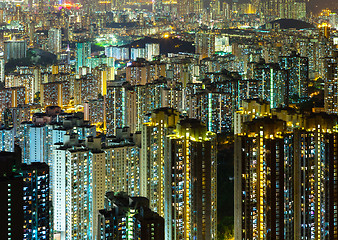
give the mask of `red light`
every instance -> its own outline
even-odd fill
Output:
[[[71,9],[72,5],[71,3],[66,3],[64,4],[65,8],[70,9]]]

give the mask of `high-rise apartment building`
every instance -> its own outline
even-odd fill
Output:
[[[71,91],[74,83],[73,81],[65,81],[61,82],[53,82],[45,83],[41,84],[40,89],[40,102],[46,106],[64,106],[68,104],[69,104],[70,100],[73,95],[73,91]]]
[[[40,79],[37,77],[30,73],[24,73],[20,74],[16,73],[10,73],[5,76],[5,87],[8,88],[20,87],[24,88],[24,93],[23,97],[19,98],[18,96],[18,100],[20,99],[24,99],[25,103],[34,103],[35,93],[40,91],[40,87],[39,83]]]
[[[293,9],[293,18],[295,19],[306,20],[307,14],[307,5],[306,1],[302,0],[298,0],[293,3],[292,11]]]
[[[286,72],[280,69],[279,64],[268,64],[262,59],[261,62],[253,64],[252,74],[252,78],[257,81],[258,86],[257,87],[259,98],[270,102],[272,108],[275,108],[281,105],[284,105],[287,100],[284,99],[285,93],[285,84]]]
[[[242,132],[236,135],[235,142],[235,239],[337,239],[337,202],[335,197],[337,193],[336,181],[337,129],[336,131],[337,117],[323,113],[306,115],[301,114],[295,115],[294,111],[288,112],[277,111],[272,117],[258,118],[246,123]],[[292,123],[294,119],[298,119],[296,123]]]
[[[161,76],[165,76],[166,74],[165,64],[163,64],[156,62],[150,62],[146,61],[143,59],[138,59],[138,60],[132,63],[132,65],[127,67],[126,70],[126,80],[132,85],[144,85],[148,83],[150,83],[160,78]],[[149,52],[153,46],[150,46],[150,48]]]
[[[47,135],[47,130],[45,126],[33,126],[31,127],[30,128],[29,136],[30,142],[30,162],[43,162],[48,163],[47,155],[46,153],[48,149],[48,142],[46,141]]]
[[[56,54],[60,53],[61,51],[61,45],[62,41],[61,34],[61,29],[57,28],[51,28],[48,32],[48,50],[53,53]]]
[[[232,110],[232,100],[230,95],[223,91],[210,88],[205,91],[202,91],[191,96],[189,96],[190,101],[187,101],[189,108],[188,115],[190,117],[199,119],[207,125],[208,130],[217,133],[231,131],[232,127],[232,119],[233,115]]]
[[[283,56],[279,57],[279,65],[282,70],[286,72],[285,90],[284,92],[286,96],[285,97],[288,102],[286,103],[298,103],[304,101],[308,96],[309,69],[308,58],[306,57],[302,57],[294,52],[289,56]]]
[[[200,59],[211,57],[214,53],[215,55],[215,35],[212,31],[208,30],[200,30],[200,31],[196,33],[195,42],[196,48],[195,52],[198,54],[200,54]]]
[[[146,60],[151,61],[153,61],[154,57],[160,55],[160,44],[156,43],[149,43],[145,44],[145,52]]]
[[[0,58],[0,82],[3,83],[4,83],[5,79],[5,60],[4,58]]]
[[[318,29],[319,33],[317,41],[318,41],[317,48],[317,65],[319,76],[320,77],[324,78],[325,74],[325,59],[333,56],[334,45],[332,40],[331,34],[332,30],[331,29],[331,25],[326,22],[322,22],[324,23],[318,25]]]
[[[267,119],[260,121],[261,125],[253,123],[249,126],[257,133],[247,140],[245,137],[239,137],[242,141],[236,141],[236,150],[239,155],[235,158],[237,169],[235,166],[235,175],[239,180],[235,183],[235,211],[236,219],[235,225],[237,224],[235,231],[236,239],[246,239],[250,238],[265,239],[283,239],[284,231],[284,174],[288,174],[282,171],[284,163],[283,146],[283,138],[277,136],[277,132],[283,132],[284,121]],[[236,199],[239,196],[241,200]],[[251,134],[250,130],[247,135]],[[252,167],[249,167],[251,162]]]
[[[165,232],[166,239],[216,239],[217,231],[217,216],[216,212],[217,206],[217,166],[216,143],[216,136],[214,133],[207,131],[206,126],[196,119],[181,119],[176,127],[176,131],[170,136],[166,148],[165,177],[165,208],[164,212],[165,220]]]
[[[115,68],[104,65],[100,65],[92,69],[92,73],[94,77],[94,78],[98,79],[98,94],[102,96],[105,96],[107,93],[107,87],[108,83],[114,80],[114,69]]]
[[[87,61],[87,65],[90,69],[91,70],[97,67],[102,65],[106,65],[109,68],[114,68],[115,62],[115,58],[111,57],[108,57],[104,55],[103,56],[89,57],[88,57]]]
[[[95,77],[91,74],[87,74],[78,79],[75,80],[74,89],[74,100],[76,104],[84,104],[86,101],[99,98],[98,97],[100,93],[101,95],[100,83],[100,79]]]
[[[52,235],[52,227],[53,227],[51,223],[52,219],[51,212],[52,214],[51,203],[49,197],[49,166],[45,163],[33,163],[30,165],[23,164],[21,167],[21,171],[23,176],[23,197],[24,203],[23,207],[24,213],[24,228],[23,226],[24,235],[23,239],[28,240],[32,239],[37,240],[44,239],[48,240]]]
[[[14,147],[15,133],[15,129],[12,127],[1,127],[0,130],[0,151],[13,152],[14,152]]]
[[[277,13],[280,18],[285,19],[294,19],[296,15],[293,14],[295,14],[294,9],[295,11],[295,0],[288,1],[286,0],[279,0],[277,8],[279,12]],[[269,2],[273,2],[275,1],[271,1]]]
[[[11,88],[4,88],[0,90],[0,115],[6,109],[4,108],[17,107],[20,105],[24,105],[26,102],[26,92],[25,87],[13,87]]]
[[[91,43],[89,42],[80,42],[76,43],[76,72],[79,72],[79,68],[85,66],[87,66],[88,57],[92,56],[91,55]]]
[[[24,214],[23,205],[24,207],[23,192],[23,179],[21,175],[17,171],[20,167],[20,158],[19,154],[6,152],[1,152],[0,157],[0,192],[2,193],[2,197],[0,199],[0,215],[1,219],[0,230],[0,238],[3,239],[13,240],[16,239],[23,239]]]
[[[306,2],[302,0],[262,0],[260,1],[256,1],[254,2],[260,3],[260,11],[263,15],[265,19],[269,21],[277,19],[305,19],[306,15]]]
[[[107,192],[105,200],[105,208],[99,211],[98,220],[98,228],[97,239],[105,239],[110,240],[123,239],[132,240],[136,239],[149,240],[164,240],[164,219],[149,208],[149,199],[142,197],[130,197],[124,193]]]
[[[208,80],[203,81],[203,90],[197,83],[194,87],[195,89],[190,89],[185,91],[187,100],[185,102],[187,107],[183,108],[189,117],[199,119],[206,124],[208,130],[217,133],[231,131],[233,128],[233,118],[234,114],[240,107],[241,100],[245,99],[247,91],[248,93],[247,85],[243,85],[240,77],[225,72],[223,73],[211,74],[212,82]],[[193,87],[191,84],[189,88]]]
[[[138,60],[136,59],[139,58],[145,58],[146,54],[145,53],[145,48],[131,48],[130,51],[130,59],[134,61]],[[151,59],[152,61],[152,58]]]
[[[109,46],[105,48],[105,55],[108,57],[112,57],[118,60],[126,60],[130,59],[129,55],[129,48],[125,47],[111,46]]]
[[[96,136],[96,130],[95,126],[91,125],[86,120],[84,122],[83,113],[69,114],[62,114],[55,116],[40,113],[33,116],[33,123],[25,122],[22,126],[19,133],[20,139],[20,146],[22,146],[23,156],[29,155],[29,157],[22,161],[27,163],[36,162],[43,162],[48,163],[51,168],[52,160],[53,145],[63,141],[63,136],[66,134],[77,133],[80,140],[85,140],[89,136]]]
[[[105,100],[101,98],[101,99],[94,100],[90,100],[84,103],[84,114],[85,119],[89,121],[94,125],[95,125],[98,131],[105,131],[106,129],[106,125]]]
[[[117,128],[121,128],[125,126],[126,105],[125,101],[126,101],[125,97],[126,91],[124,87],[122,87],[122,84],[117,84],[109,86],[108,86],[107,90],[105,110],[106,114],[106,118],[107,134],[108,136],[115,135],[116,135],[116,130]]]
[[[130,131],[129,135],[126,139],[118,134],[118,138],[108,139],[110,141],[102,149],[105,153],[106,164],[105,167],[105,185],[106,191],[120,192],[124,192],[133,197],[136,196],[140,196],[140,143],[135,139],[130,139]],[[118,129],[118,131],[125,131],[129,128],[124,128],[122,129]],[[134,138],[138,135],[140,135],[140,133],[134,134]]]
[[[144,196],[148,198],[150,203],[150,208],[164,218],[165,200],[165,190],[169,183],[165,183],[165,170],[167,162],[167,158],[166,155],[168,150],[168,136],[172,134],[179,119],[179,112],[173,109],[167,108],[161,108],[153,111],[151,115],[151,119],[143,125],[142,131],[142,135],[140,171],[140,188],[141,196]]]
[[[181,18],[187,18],[185,19],[189,20],[189,15],[192,15],[197,14],[195,15],[201,14],[201,12],[203,8],[203,2],[199,0],[197,1],[188,0],[178,1],[177,15]]]
[[[334,53],[333,51],[333,56],[329,57],[326,58],[324,64],[325,71],[324,82],[324,103],[325,111],[331,113],[338,113],[338,53],[336,50]]]
[[[30,109],[28,105],[21,105],[17,107],[8,108],[8,112],[11,117],[11,125],[13,126],[15,134],[17,135],[21,126],[21,123],[27,121],[29,121],[30,117]]]
[[[4,58],[7,63],[10,59],[18,59],[26,57],[26,53],[27,49],[26,42],[25,40],[9,40],[11,41],[7,41],[3,44],[5,44]]]
[[[86,145],[79,143],[78,134],[65,134],[63,143],[56,144],[53,153],[53,182],[54,188],[53,195],[54,217],[54,231],[60,233],[62,239],[92,239],[97,231],[97,216],[98,210],[104,208],[105,182],[105,153],[101,150],[101,142],[100,138],[96,138],[90,137],[86,139]]]

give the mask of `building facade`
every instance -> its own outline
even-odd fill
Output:
[[[337,239],[337,222],[336,179],[337,132],[336,128],[337,116],[322,114],[304,115],[293,128],[286,115],[279,117],[275,116],[255,119],[245,124],[243,131],[235,136],[235,239]]]

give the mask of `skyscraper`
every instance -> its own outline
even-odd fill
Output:
[[[307,5],[306,1],[302,0],[298,0],[293,3],[292,10],[293,18],[296,19],[305,20],[307,15]]]
[[[107,143],[107,147],[101,148],[105,153],[106,162],[105,167],[106,174],[105,177],[105,186],[107,191],[120,192],[124,192],[133,197],[136,196],[140,196],[140,143],[135,139],[133,140],[129,138],[121,138],[120,136]],[[117,129],[124,131],[129,128],[122,129]],[[141,135],[140,134],[134,134],[134,136]]]
[[[212,82],[206,78],[203,82],[203,89],[199,89],[198,84],[196,90],[193,90],[194,92],[187,91],[187,99],[186,103],[187,107],[183,109],[186,110],[189,117],[199,119],[206,124],[208,130],[216,133],[227,132],[231,131],[233,128],[233,117],[235,112],[239,109],[241,101],[246,90],[242,89],[241,78],[235,74],[223,70],[221,73],[210,74],[210,76],[213,80]]]
[[[5,60],[4,58],[0,58],[0,82],[3,83],[4,83],[5,79]]]
[[[179,118],[179,112],[173,109],[167,108],[153,110],[150,121],[144,124],[142,129],[141,160],[140,164],[141,196],[144,196],[148,198],[150,203],[150,208],[164,218],[165,199],[164,196],[166,187],[170,186],[165,181],[165,170],[167,162],[166,156],[168,149],[168,136],[173,133]]]
[[[0,216],[1,220],[0,229],[0,239],[23,239],[23,226],[24,222],[23,199],[23,179],[21,175],[17,171],[20,167],[20,156],[15,153],[5,152],[1,152],[0,157],[0,192],[2,193],[2,197],[0,199]]]
[[[43,162],[47,163],[47,161],[48,161],[46,152],[48,149],[48,142],[46,141],[47,129],[43,126],[31,126],[30,129],[29,137],[30,141],[30,162]]]
[[[298,17],[296,16],[294,11],[296,6],[295,5],[295,0],[279,0],[278,6],[278,10],[279,10],[278,16],[283,19],[293,19]]]
[[[268,21],[271,19],[277,18],[279,15],[279,0],[261,0],[260,3],[260,10],[261,12],[267,20]]]
[[[61,29],[55,28],[51,28],[48,32],[48,50],[53,53],[56,54],[60,53],[61,49]]]
[[[154,57],[160,55],[160,44],[156,43],[149,43],[145,44],[145,52],[146,58],[148,61],[152,61]]]
[[[24,193],[23,197],[24,203],[23,207],[24,213],[24,235],[23,239],[27,240],[32,239],[36,240],[43,239],[49,240],[52,235],[52,228],[51,203],[49,197],[49,166],[45,163],[33,163],[30,165],[23,164],[21,167],[23,178],[23,193]]]
[[[3,44],[5,44],[4,58],[7,63],[10,59],[18,59],[26,57],[26,53],[27,49],[26,42],[25,40],[9,40],[11,41],[7,41]]]
[[[286,85],[284,93],[288,104],[289,103],[298,103],[304,101],[308,96],[309,69],[308,58],[306,57],[302,57],[295,52],[291,52],[293,53],[289,56],[283,56],[279,57],[279,64],[280,68],[286,72],[286,78],[285,85]]]
[[[108,86],[107,90],[105,110],[107,119],[106,118],[107,130],[107,136],[116,135],[116,130],[117,128],[121,128],[125,126],[125,119],[126,111],[125,106],[126,108],[125,97],[126,91],[124,87],[120,84],[115,83],[114,85],[110,86]]]
[[[200,59],[211,57],[214,53],[215,55],[215,35],[212,31],[208,30],[201,29],[196,33],[195,40],[196,50],[194,51],[198,54],[200,54]]]
[[[281,105],[284,105],[287,100],[284,98],[286,89],[285,88],[285,84],[286,72],[280,69],[279,64],[267,64],[263,59],[258,63],[253,64],[253,70],[252,78],[256,80],[258,85],[258,94],[261,99],[265,100],[270,102],[272,108],[275,108]]]
[[[14,146],[15,132],[13,127],[9,127],[4,126],[6,127],[0,127],[0,150],[3,151],[10,152],[14,152]]]
[[[200,14],[203,8],[203,2],[200,0],[195,1],[189,0],[178,1],[178,5],[177,12],[178,10],[178,15],[180,18],[184,18],[189,21],[189,17],[192,15],[196,15]]]
[[[265,239],[283,239],[284,229],[284,196],[283,192],[284,186],[284,176],[283,167],[284,163],[283,146],[283,138],[277,136],[277,132],[282,132],[284,125],[283,121],[275,119],[264,119],[254,122],[248,126],[247,134],[249,135],[253,130],[255,134],[251,138],[239,136],[238,142],[236,139],[236,154],[235,165],[235,176],[236,180],[235,187],[235,235],[236,239],[246,239],[250,238]],[[237,199],[239,196],[241,200]]]
[[[336,50],[334,53],[333,51],[333,56],[325,58],[324,67],[325,71],[324,82],[324,103],[325,111],[331,113],[338,113],[338,53]]]
[[[87,138],[85,145],[79,143],[78,134],[66,134],[64,137],[64,143],[55,144],[53,168],[53,180],[54,188],[53,195],[54,217],[54,230],[60,233],[62,239],[83,239],[87,238],[92,239],[97,231],[97,216],[98,210],[104,208],[105,182],[105,153],[100,150],[101,146],[100,138],[95,138],[91,137]]]
[[[80,42],[76,43],[76,72],[78,73],[80,67],[87,66],[87,60],[91,55],[91,43],[89,42]]]
[[[60,82],[53,82],[45,83],[41,84],[40,89],[40,102],[46,106],[64,106],[68,104],[69,104],[71,96],[71,87],[74,83],[74,81],[62,81],[64,82],[58,81]]]
[[[215,134],[207,131],[206,126],[196,119],[185,119],[178,122],[175,133],[169,136],[169,141],[165,152],[167,156],[165,166],[165,209],[164,213],[165,217],[166,235],[166,239],[216,239],[216,234],[217,216],[216,212],[217,206],[217,194],[216,177],[217,163]]]
[[[337,117],[332,115],[318,114],[304,115],[300,118],[291,114],[291,119],[298,119],[298,124],[293,125],[291,121],[284,121],[275,116],[255,119],[246,123],[242,133],[236,135],[235,140],[235,239],[337,239],[337,223],[338,219],[336,209],[338,204],[335,197],[337,193],[336,177],[337,133]],[[288,115],[279,115],[288,120]]]
[[[19,90],[16,93],[18,95],[13,95],[13,97],[17,97],[16,101],[13,101],[14,104],[17,100],[18,105],[20,101],[24,101],[26,103],[34,103],[34,94],[40,90],[39,79],[34,76],[34,75],[30,73],[26,74],[27,73],[23,73],[21,74],[8,74],[6,75],[5,84],[6,88],[15,89]],[[24,88],[23,89],[24,94],[19,94],[19,92],[23,91],[16,87]],[[15,93],[14,91],[12,92]]]

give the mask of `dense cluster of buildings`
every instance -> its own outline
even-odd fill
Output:
[[[235,137],[235,239],[253,239],[257,238],[272,239],[333,239],[337,238],[336,226],[337,222],[337,204],[335,200],[336,190],[336,163],[337,143],[337,116],[323,112],[317,113],[303,113],[292,108],[276,109],[271,109],[268,102],[248,101],[242,111],[238,113],[240,119],[237,123],[238,132]]]
[[[149,237],[143,239],[180,239],[184,236],[216,237],[216,171],[217,167],[215,134],[209,131],[199,120],[182,117],[178,111],[171,108],[161,108],[154,111],[143,126],[144,131],[131,133],[129,128],[117,128],[116,136],[96,136],[96,127],[83,120],[83,114],[35,115],[34,122],[22,123],[19,131],[23,141],[15,149],[23,154],[5,153],[3,163],[9,170],[3,174],[3,185],[11,184],[11,176],[22,185],[16,189],[10,190],[9,197],[13,194],[17,201],[24,199],[23,204],[16,203],[23,208],[16,220],[24,218],[15,224],[9,223],[9,229],[20,233],[20,228],[24,230],[24,239],[44,239],[38,236],[42,230],[47,240],[52,235],[65,239],[99,239],[104,235],[108,239],[113,239],[117,236],[133,240],[138,234]],[[112,199],[120,198],[113,192],[122,194],[123,199],[115,203]],[[112,192],[107,198],[111,198],[109,206],[105,202],[105,194]],[[130,206],[130,195],[135,203]],[[194,216],[201,209],[199,217]],[[5,210],[11,205],[4,204]],[[31,204],[26,207],[25,200]],[[154,233],[148,233],[153,229]],[[11,233],[8,229],[8,237]]]
[[[0,0],[0,193],[1,239],[90,239],[201,240],[225,238],[218,233],[217,203],[217,165],[222,159],[217,159],[218,136],[234,136],[235,239],[338,239],[337,165],[338,117],[338,54],[337,11],[325,9],[318,16],[307,11],[307,2],[300,0],[253,0],[246,3],[237,2],[189,0],[175,1],[118,1]]]

